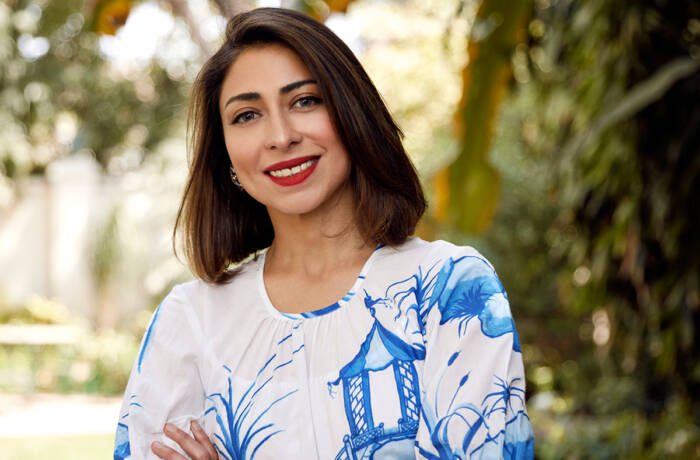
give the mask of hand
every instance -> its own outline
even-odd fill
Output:
[[[192,460],[219,460],[218,453],[204,431],[196,421],[192,421],[190,425],[190,429],[194,436],[194,438],[187,433],[170,424],[164,425],[164,432],[168,437],[176,442],[189,456]],[[151,444],[151,450],[160,458],[166,460],[187,460],[187,458],[170,448],[159,442],[155,442]]]

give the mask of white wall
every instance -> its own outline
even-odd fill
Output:
[[[185,276],[186,271],[172,255],[170,237],[184,172],[182,165],[163,170],[163,164],[147,165],[138,171],[117,177],[105,176],[90,153],[77,153],[54,162],[48,167],[45,177],[28,177],[18,182],[18,200],[8,209],[0,210],[0,296],[13,304],[21,304],[34,294],[64,303],[72,313],[94,319],[99,305],[108,312],[108,326],[136,311],[151,308],[152,297],[175,277]],[[94,247],[99,233],[115,208],[119,214],[117,242],[119,249],[118,263],[111,274],[110,281],[102,293],[98,293],[93,274]]]

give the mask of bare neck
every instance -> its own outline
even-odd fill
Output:
[[[361,264],[367,259],[373,250],[373,245],[367,243],[359,232],[355,220],[352,194],[346,194],[327,209],[304,215],[287,215],[274,212],[269,212],[275,234],[274,240],[266,256],[266,272],[282,270],[303,275],[316,276],[326,271]]]

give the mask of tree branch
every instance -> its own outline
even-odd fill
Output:
[[[225,18],[229,19],[237,14],[248,10],[253,7],[251,0],[214,0],[214,2],[218,7],[221,13]]]
[[[174,15],[182,18],[190,31],[190,34],[193,40],[200,49],[204,56],[208,56],[212,54],[213,50],[210,44],[204,37],[198,24],[195,20],[193,15],[186,0],[167,0],[171,7]]]

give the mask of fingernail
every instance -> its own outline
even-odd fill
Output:
[[[164,431],[167,433],[170,433],[174,432],[174,428],[171,424],[167,423],[166,423],[164,427]]]
[[[161,448],[166,447],[160,442],[156,441],[152,443],[152,447],[156,449],[163,449]]]

